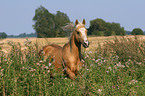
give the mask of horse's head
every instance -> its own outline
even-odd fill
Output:
[[[75,38],[77,41],[77,42],[82,44],[84,48],[85,46],[85,48],[89,47],[89,42],[87,36],[87,28],[86,30],[85,25],[86,23],[84,18],[82,23],[80,22],[77,21],[79,20],[76,20],[75,25],[75,31],[74,29]]]

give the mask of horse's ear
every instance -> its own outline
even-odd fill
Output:
[[[84,18],[82,24],[84,24],[85,26],[86,22]]]
[[[76,18],[75,25],[77,25],[79,23],[77,19]]]

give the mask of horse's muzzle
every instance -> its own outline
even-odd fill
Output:
[[[85,40],[83,44],[84,49],[85,48],[89,47],[89,41],[87,40]]]

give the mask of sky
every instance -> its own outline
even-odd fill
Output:
[[[35,31],[32,26],[35,22],[31,19],[34,17],[35,13],[35,9],[37,9],[41,5],[45,7],[51,13],[56,14],[57,11],[60,11],[66,13],[71,21],[73,22],[77,19],[81,21],[84,19],[86,20],[86,28],[89,28],[90,22],[92,20],[97,19],[95,18],[100,18],[107,22],[113,22],[118,23],[128,31],[132,31],[135,28],[141,28],[144,32],[145,30],[145,0],[0,0],[0,32],[4,32],[8,35],[18,35],[22,33],[26,33],[28,34],[33,32],[34,33]]]

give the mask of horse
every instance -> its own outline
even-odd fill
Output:
[[[83,64],[82,60],[81,62],[82,57],[81,50],[81,46],[82,44],[84,48],[90,47],[89,46],[89,42],[87,36],[87,28],[86,30],[85,25],[86,23],[84,18],[82,23],[80,22],[76,19],[75,24],[74,30],[71,35],[69,40],[68,43],[67,43],[62,47],[61,47],[57,45],[53,45],[55,44],[51,45],[45,46],[42,51],[38,52],[41,53],[43,53],[45,57],[45,59],[48,55],[52,55],[54,57],[55,61],[56,62],[53,62],[56,69],[60,71],[65,70],[66,74],[68,75],[70,79],[75,80],[77,75],[81,75],[78,72],[80,68]]]
[[[62,56],[64,63],[64,64],[66,68],[66,72],[72,80],[75,80],[76,75],[79,75],[78,70],[79,72],[79,66],[81,62],[81,46],[82,44],[84,48],[90,47],[89,46],[89,42],[87,36],[87,28],[86,30],[85,25],[86,23],[84,18],[82,23],[78,22],[78,20],[75,21],[75,28],[72,34],[68,43],[63,46],[62,52]]]

